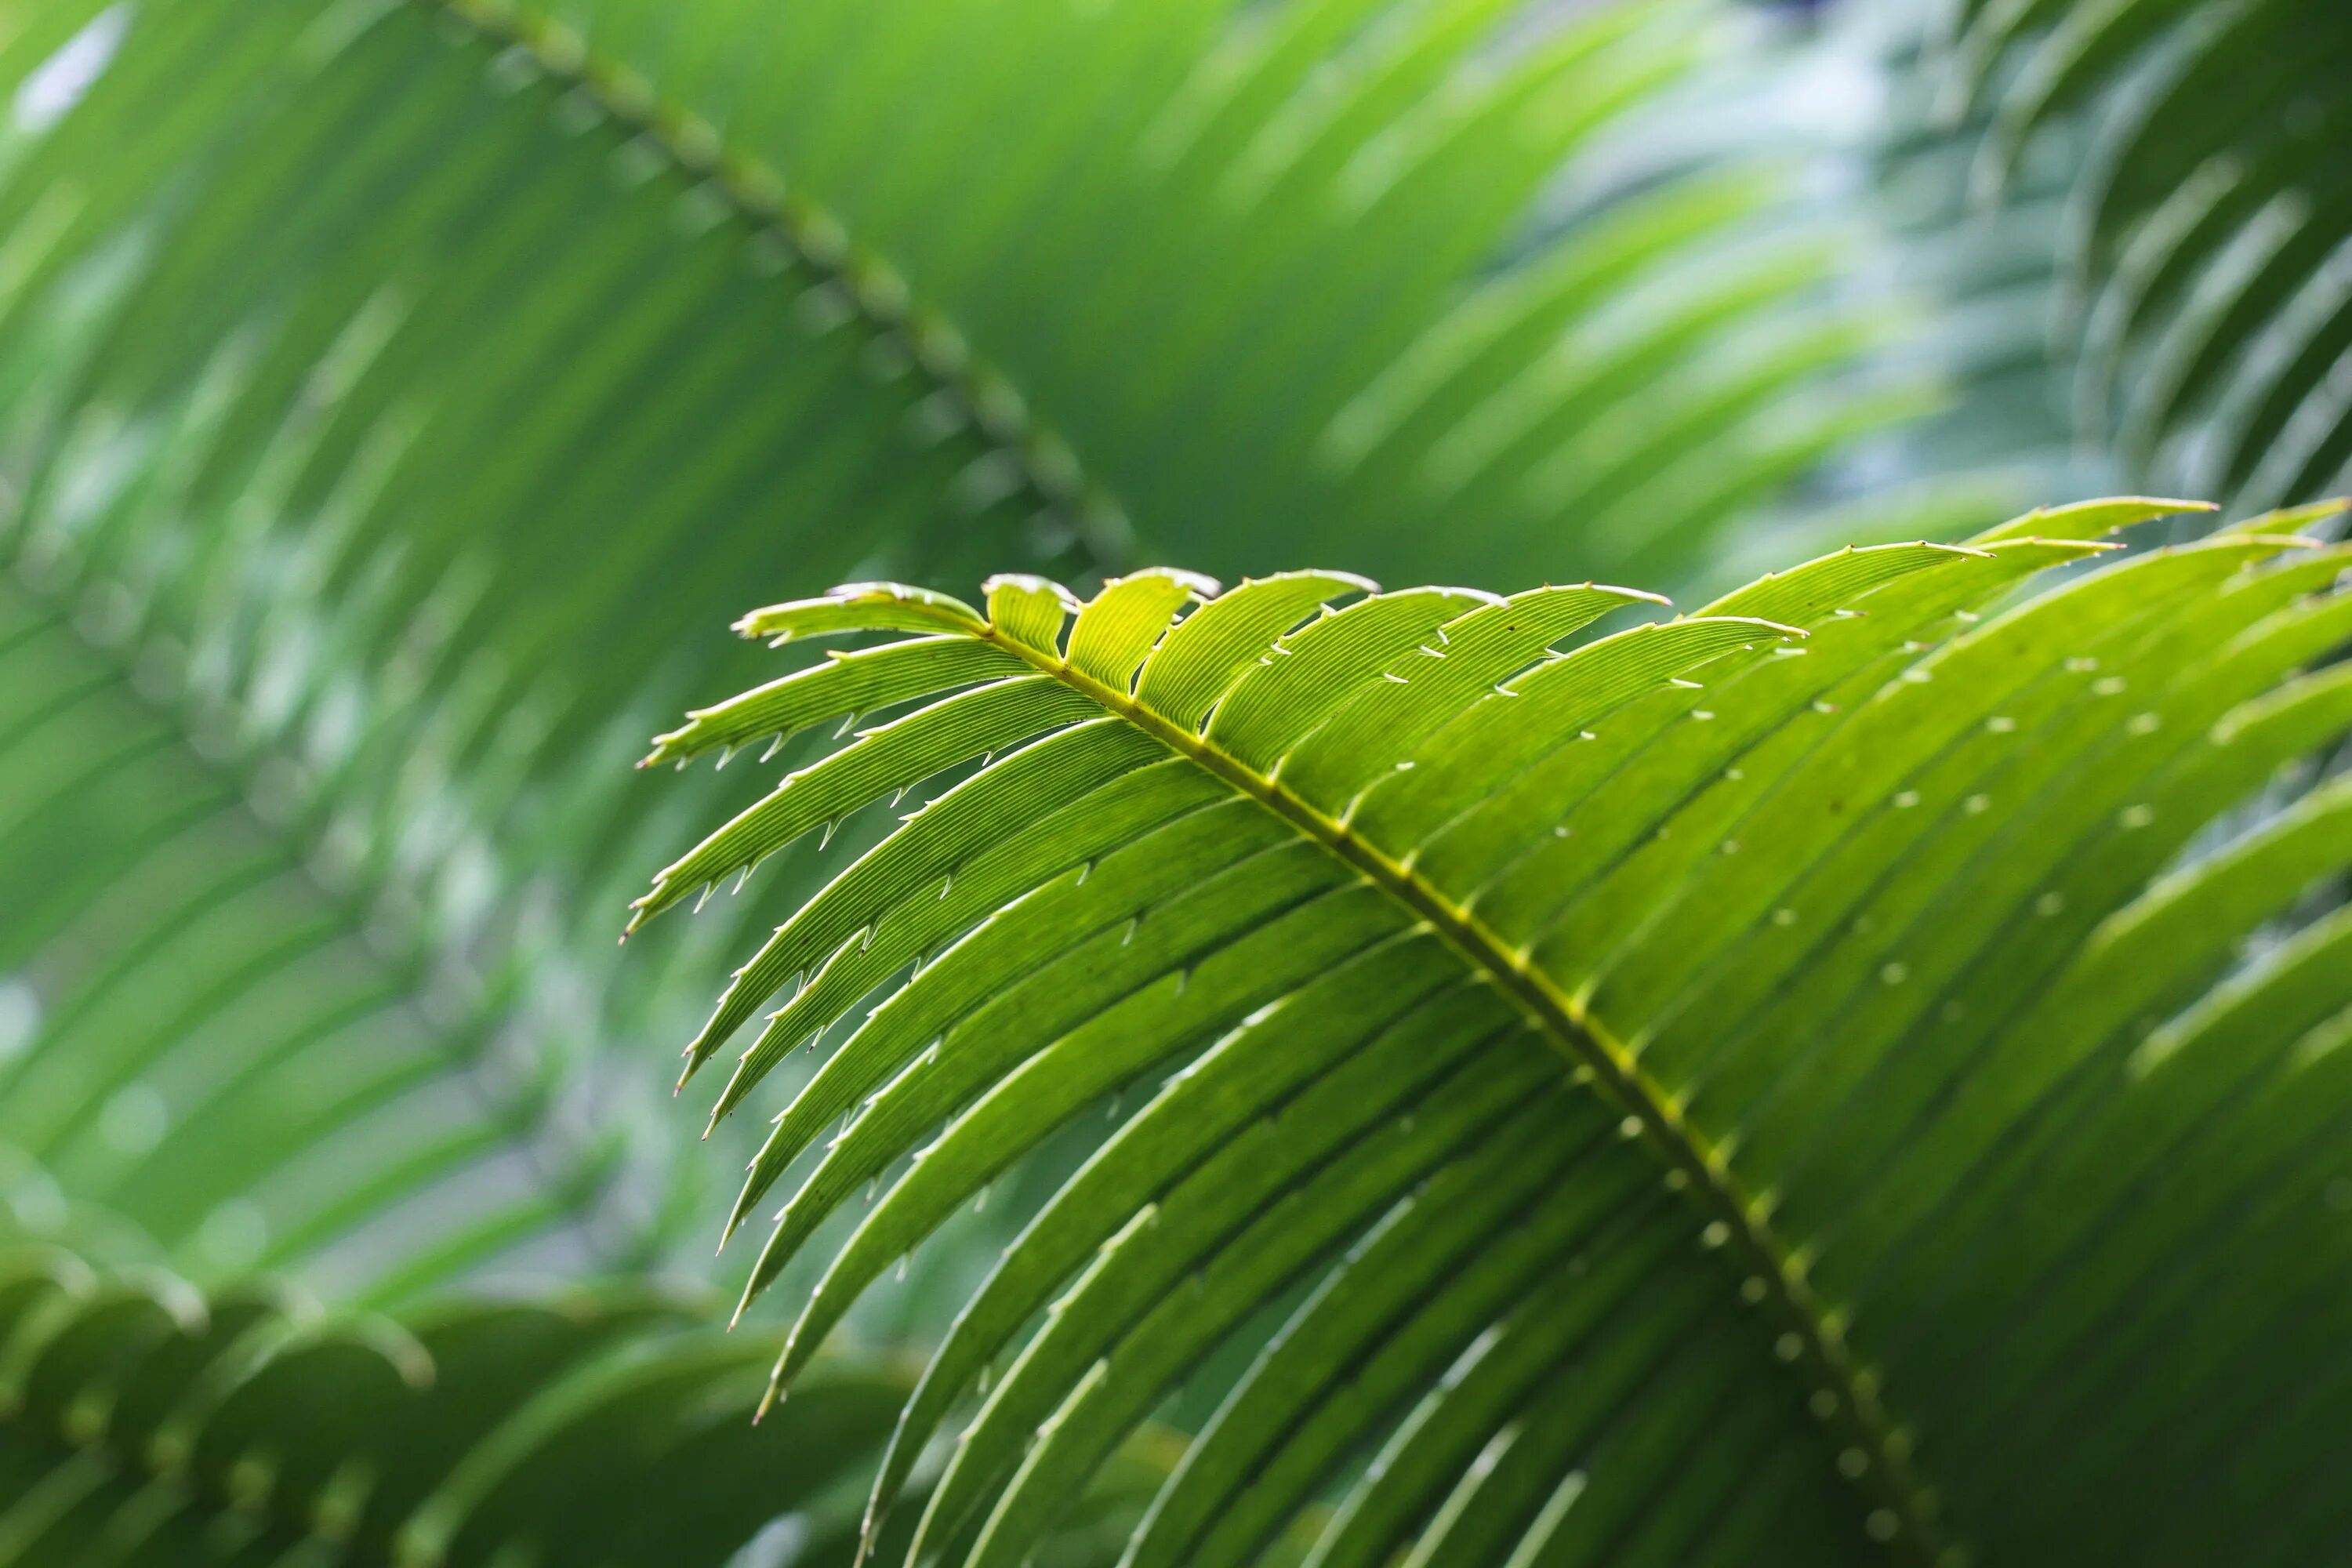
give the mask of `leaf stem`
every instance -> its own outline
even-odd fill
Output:
[[[1075,529],[1099,560],[1114,558],[1125,545],[1129,516],[1112,492],[1087,473],[1065,437],[1032,413],[1026,397],[1002,371],[971,353],[968,336],[941,311],[913,298],[904,274],[886,258],[856,242],[839,217],[803,195],[790,192],[785,177],[766,161],[727,142],[719,127],[688,109],[661,97],[646,78],[622,63],[598,56],[572,26],[507,0],[415,0],[499,48],[516,50],[546,76],[572,89],[614,123],[637,134],[678,172],[701,181],[744,225],[780,242],[801,268],[837,288],[877,336],[895,340],[932,381],[960,403],[990,451],[1010,460],[1021,492]]]

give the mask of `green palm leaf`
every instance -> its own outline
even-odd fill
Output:
[[[1469,568],[1557,549],[1679,576],[1724,522],[1773,498],[1837,437],[1908,407],[1910,393],[1852,374],[1884,328],[1823,292],[1843,265],[1832,245],[1789,237],[1780,172],[1741,164],[1611,175],[1607,140],[1693,86],[1709,13],[1621,5],[1557,24],[1496,4],[1069,6],[933,0],[899,19],[847,0],[772,8],[626,0],[556,8],[454,0],[197,0],[170,6],[0,0],[0,997],[30,1020],[0,1055],[0,1142],[42,1169],[23,1199],[147,1244],[206,1283],[261,1263],[389,1302],[518,1248],[577,1247],[625,1266],[665,1247],[698,1194],[607,1044],[673,1028],[728,931],[622,968],[598,918],[611,874],[727,797],[635,790],[603,763],[687,692],[749,677],[727,641],[670,635],[733,605],[745,574],[797,592],[869,573],[954,582],[1008,558],[1081,574],[1180,531],[1213,565],[1339,540],[1383,560]],[[945,672],[872,668],[852,708]]]
[[[0,584],[0,871],[12,893],[0,948],[0,993],[13,1008],[0,1060],[0,1145],[9,1155],[4,1188],[25,1223],[114,1261],[161,1262],[207,1283],[260,1267],[294,1269],[345,1296],[394,1300],[556,1231],[631,1254],[647,1223],[605,1200],[613,1170],[646,1141],[610,1112],[593,1136],[574,1130],[584,1055],[565,1039],[559,926],[546,888],[493,892],[487,847],[458,821],[451,780],[428,752],[397,758],[395,736],[335,737],[301,724],[272,735],[239,693],[173,687],[185,672],[100,619],[103,594],[50,596]],[[486,950],[501,920],[531,921],[503,954]]]
[[[1540,548],[1682,572],[1696,539],[1911,396],[1837,384],[1883,330],[1817,298],[1839,267],[1825,240],[1772,233],[1790,205],[1769,167],[1644,169],[1629,190],[1595,149],[1681,84],[1710,47],[1709,7],[1611,5],[1565,25],[1532,26],[1507,3],[1299,4],[1243,14],[1155,2],[1098,13],[936,0],[895,21],[840,0],[751,21],[730,6],[613,0],[554,11],[490,0],[192,5],[158,18],[81,0],[25,20],[11,47],[19,82],[87,18],[114,53],[62,119],[22,116],[0,221],[16,239],[7,347],[68,299],[103,324],[44,416],[147,424],[211,375],[231,426],[191,478],[208,499],[247,474],[300,401],[323,426],[267,500],[308,510],[348,474],[362,515],[408,531],[411,574],[490,534],[488,594],[566,565],[563,542],[614,533],[601,579],[643,572],[658,540],[680,574],[738,560],[680,530],[758,512],[773,563],[815,554],[940,572],[1027,529],[1051,562],[1078,535],[1115,557],[1128,532],[1192,541],[1213,567],[1258,565],[1269,525],[1307,546],[1342,537],[1382,563],[1469,568]],[[567,595],[541,600],[540,647],[589,613]],[[1566,184],[1573,223],[1530,218],[1548,185]],[[642,655],[653,634],[607,620],[603,635]]]
[[[24,1247],[0,1254],[0,1561],[24,1565],[362,1564],[724,1564],[765,1529],[785,1562],[845,1565],[856,1555],[858,1499],[908,1381],[889,1366],[829,1363],[810,1382],[805,1405],[754,1426],[744,1377],[772,1348],[717,1335],[691,1304],[648,1288],[446,1300],[389,1318],[329,1313],[299,1293],[252,1284],[205,1296],[162,1273],[96,1274],[69,1253]],[[1136,1458],[1116,1490],[1095,1499],[1095,1521],[1050,1543],[1041,1562],[1103,1562],[1100,1521],[1134,1516],[1134,1484],[1152,1468]]]
[[[2061,289],[2043,315],[2057,320],[2077,430],[2114,450],[2129,476],[2225,495],[2248,510],[2337,485],[2352,462],[2352,419],[2340,373],[2352,336],[2346,247],[2352,239],[2352,184],[2336,153],[2348,129],[2341,78],[2352,60],[2352,24],[2338,8],[2273,0],[2231,6],[2134,0],[2075,6],[1957,0],[1937,7],[1943,37],[1923,67],[1947,121],[1969,121],[1982,133],[1964,139],[1979,197],[2061,190],[2066,205],[2057,241]]]
[[[643,1562],[723,1563],[766,1521],[800,1509],[814,1562],[848,1560],[856,1518],[828,1500],[883,1437],[904,1385],[887,1372],[833,1367],[818,1378],[807,1413],[755,1429],[735,1394],[759,1347],[715,1341],[683,1304],[648,1293],[446,1303],[394,1320],[329,1317],[300,1300],[249,1287],[208,1300],[166,1277],[96,1277],[67,1254],[11,1253],[0,1292],[7,1415],[0,1424],[0,1560],[26,1563]]]
[[[1383,593],[1339,574],[1253,579],[1224,594],[1180,573],[1132,574],[1084,603],[1040,578],[992,578],[984,609],[882,583],[753,612],[739,629],[768,639],[908,631],[694,716],[648,759],[682,761],[888,693],[895,707],[704,839],[655,879],[633,926],[875,800],[945,782],[760,948],[688,1051],[689,1073],[781,997],[719,1098],[722,1115],[861,999],[877,1003],[782,1109],[735,1212],[789,1190],[746,1300],[862,1189],[870,1196],[792,1331],[771,1388],[786,1389],[865,1287],[1087,1108],[1142,1101],[1052,1195],[965,1306],[902,1415],[870,1523],[888,1520],[914,1454],[982,1387],[909,1556],[1017,1563],[1124,1435],[1227,1345],[1264,1342],[1132,1538],[1129,1563],[1247,1562],[1337,1486],[1313,1563],[1824,1562],[1889,1550],[1910,1561],[2308,1561],[2352,1524],[2328,1474],[2343,1422],[2341,1181],[2324,1131],[2345,1108],[2346,922],[2297,901],[2352,862],[2352,795],[2337,776],[2232,832],[2229,813],[2352,724],[2347,553],[2296,536],[2336,507],[2273,516],[2021,593],[2029,578],[2105,553],[2103,533],[2186,504],[2127,500],[2034,512],[1967,543],[1853,549],[1759,581],[1684,617],[1595,637],[1597,620],[1649,596],[1594,586]],[[2263,1412],[2260,1456],[2208,1479]]]

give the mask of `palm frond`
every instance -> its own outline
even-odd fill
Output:
[[[2352,464],[2352,410],[2343,368],[2352,349],[2352,188],[2337,153],[2348,130],[2342,76],[2352,64],[2352,24],[2339,9],[2274,0],[2229,6],[2132,0],[2074,7],[1957,2],[1944,11],[1944,42],[1924,62],[1947,119],[1979,128],[1965,142],[1980,203],[2013,189],[2063,193],[2057,238],[2060,291],[2049,308],[2067,364],[2074,425],[2085,438],[2113,447],[2131,479],[2221,494],[2246,511],[2339,486]]]
[[[1893,416],[1909,398],[1831,385],[1883,331],[1801,306],[1838,268],[1822,241],[1743,245],[1787,200],[1769,166],[1643,172],[1633,191],[1576,161],[1706,54],[1710,8],[1610,5],[1567,24],[1533,24],[1507,4],[1281,5],[1243,15],[1159,3],[1094,14],[941,0],[894,19],[835,0],[747,27],[729,7],[609,0],[556,16],[499,0],[193,5],[161,20],[82,0],[28,23],[16,47],[18,80],[85,16],[116,51],[81,99],[20,144],[1,215],[18,239],[10,339],[21,342],[43,306],[112,286],[104,339],[49,417],[149,416],[213,364],[240,412],[195,478],[207,497],[251,466],[295,394],[335,405],[283,505],[317,506],[372,433],[400,444],[353,504],[414,530],[415,553],[439,563],[481,534],[519,534],[485,592],[527,580],[609,517],[676,547],[678,522],[732,510],[763,515],[772,562],[845,549],[941,574],[1023,522],[1060,559],[1074,535],[1115,556],[1128,530],[1192,536],[1213,567],[1255,565],[1270,520],[1307,545],[1342,538],[1379,563],[1465,570],[1536,546],[1681,571],[1696,536],[1802,468],[1842,430]],[[621,390],[657,349],[664,395],[651,406]],[[520,485],[563,473],[562,494],[535,490],[536,530],[512,522]],[[728,494],[669,499],[659,478],[682,468]],[[418,157],[426,127],[468,147],[457,160]],[[642,652],[654,639],[641,624],[604,625],[604,636]],[[856,542],[824,525],[845,514],[867,520]]]
[[[646,1286],[446,1299],[387,1318],[330,1310],[286,1288],[251,1283],[206,1295],[162,1271],[96,1272],[70,1252],[20,1247],[0,1251],[0,1556],[12,1563],[135,1565],[284,1563],[451,1568],[522,1563],[724,1565],[762,1534],[785,1562],[847,1565],[857,1553],[859,1499],[910,1379],[888,1364],[828,1362],[782,1417],[753,1425],[745,1377],[773,1348],[719,1334],[692,1302]],[[1094,1500],[1088,1521],[1045,1545],[1041,1563],[1106,1562],[1105,1521],[1130,1521],[1152,1463],[1138,1455]]]
[[[165,1275],[95,1275],[72,1255],[29,1248],[0,1260],[0,1354],[5,1354],[5,1418],[0,1420],[0,1538],[10,1562],[159,1563],[303,1562],[458,1564],[520,1562],[723,1563],[767,1521],[797,1512],[814,1562],[847,1562],[856,1522],[838,1494],[869,1464],[906,1385],[888,1371],[833,1366],[817,1379],[807,1408],[777,1426],[750,1423],[740,1384],[759,1347],[715,1338],[686,1304],[645,1290],[451,1301],[392,1319],[333,1315],[285,1292],[252,1286],[207,1299]]]
[[[1129,1547],[1129,1564],[1244,1563],[1336,1486],[1314,1563],[1921,1561],[2310,1562],[2338,1548],[2352,1519],[2333,1475],[2344,1418],[2342,1174],[2326,1139],[2346,1108],[2347,922],[2298,901],[2352,864],[2352,789],[2287,770],[2352,727],[2347,552],[2298,535],[2338,509],[2315,506],[2092,568],[2110,531],[2189,504],[2126,499],[2031,513],[1966,543],[1852,549],[1760,580],[1685,616],[1595,637],[1600,620],[1651,596],[1587,584],[1497,595],[1300,573],[1213,587],[1164,570],[1126,575],[1087,602],[1038,577],[992,578],[984,608],[884,583],[754,611],[738,629],[765,638],[895,634],[692,717],[647,759],[680,762],[884,698],[892,707],[677,858],[638,902],[633,926],[873,803],[946,784],[782,926],[740,971],[688,1053],[689,1074],[778,999],[719,1096],[719,1114],[753,1100],[780,1060],[869,998],[877,1003],[782,1109],[734,1215],[789,1191],[745,1294],[755,1298],[829,1215],[869,1197],[793,1327],[771,1386],[786,1389],[866,1285],[1087,1109],[1140,1102],[1044,1206],[969,1301],[902,1415],[869,1522],[887,1521],[913,1456],[981,1388],[908,1558],[1017,1563],[1118,1440],[1224,1347],[1272,1336],[1199,1435]],[[2260,1415],[2263,1459],[2214,1470]],[[2232,807],[2284,788],[2251,826]]]
[[[103,1214],[104,1257],[164,1263],[206,1283],[263,1268],[289,1269],[343,1297],[394,1300],[549,1236],[568,1236],[567,1268],[597,1244],[622,1257],[646,1222],[610,1205],[610,1178],[631,1152],[628,1125],[609,1110],[586,1131],[583,1053],[571,1042],[550,889],[491,889],[489,853],[463,831],[443,758],[394,751],[400,737],[345,734],[268,711],[266,689],[212,689],[110,613],[104,594],[37,594],[9,581],[0,585],[0,872],[11,894],[0,959],[15,1016],[0,1068],[0,1142],[26,1171],[7,1184],[28,1222],[68,1201],[83,1234]],[[260,689],[300,656],[303,628],[281,624],[262,633]],[[529,922],[499,945],[500,921]]]
[[[744,574],[803,590],[867,573],[954,581],[1008,558],[1081,574],[1181,527],[1213,563],[1339,539],[1380,560],[1473,563],[1560,550],[1679,574],[1706,537],[1850,431],[1908,407],[1909,393],[1849,374],[1882,326],[1822,297],[1835,251],[1772,231],[1783,197],[1763,167],[1676,169],[1613,185],[1590,154],[1706,53],[1708,13],[1621,5],[1559,24],[1496,5],[1067,7],[932,0],[912,19],[836,0],[749,20],[737,6],[628,1],[551,10],[478,0],[205,0],[162,7],[70,1],[0,7],[0,447],[12,728],[0,758],[0,871],[14,904],[0,967],[37,1023],[1,1074],[0,1137],[207,1281],[261,1260],[394,1298],[520,1245],[623,1261],[662,1245],[697,1194],[605,1042],[669,1029],[724,930],[661,963],[614,965],[574,845],[650,845],[722,795],[655,796],[595,763],[679,699],[750,668],[719,639],[678,647],[670,632],[733,607]]]

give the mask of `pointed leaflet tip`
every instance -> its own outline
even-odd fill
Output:
[[[741,1223],[747,1215],[751,1205],[740,1199],[725,1222],[715,1256],[723,1252],[740,1228]],[[739,1306],[738,1312],[739,1317],[741,1310]]]
[[[733,629],[745,638],[768,638],[776,646],[795,638],[870,630],[946,631],[977,634],[986,626],[977,611],[961,601],[935,591],[899,584],[874,582],[845,584],[818,598],[779,604],[753,611],[733,623]]]
[[[2223,525],[2214,531],[2215,537],[2231,536],[2293,535],[2307,525],[2332,518],[2352,507],[2352,499],[2335,498],[2296,507],[2278,510]]]
[[[718,1041],[711,1041],[706,1046],[702,1038],[698,1036],[696,1041],[690,1042],[682,1054],[687,1061],[677,1082],[677,1089],[681,1090],[689,1084],[716,1050]]]
[[[1375,595],[1381,592],[1381,584],[1362,574],[1336,569],[1314,568],[1274,573],[1264,576],[1251,575],[1244,577],[1232,592],[1237,593],[1258,583],[1312,580],[1333,584],[1338,588]]]
[[[1191,596],[1204,603],[1216,597],[1223,592],[1223,584],[1215,578],[1182,568],[1165,566],[1149,566],[1105,583],[1106,589],[1132,578],[1150,578],[1163,580],[1183,586]]]
[[[1978,546],[2011,539],[2027,538],[2088,540],[2129,526],[2183,512],[2209,512],[2218,510],[2213,502],[2136,496],[2103,499],[2035,510],[1991,528],[1962,542]]]

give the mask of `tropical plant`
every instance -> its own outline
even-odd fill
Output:
[[[0,1558],[12,1563],[277,1563],[307,1541],[309,1562],[438,1563],[673,1561],[719,1564],[767,1518],[816,1498],[883,1434],[898,1392],[887,1377],[840,1377],[814,1391],[808,1423],[771,1431],[751,1426],[734,1384],[757,1350],[685,1331],[688,1311],[651,1296],[462,1303],[398,1322],[329,1318],[313,1306],[247,1290],[207,1300],[169,1278],[97,1278],[68,1255],[12,1254],[0,1289],[0,1343],[7,1351],[6,1419],[0,1426]],[[648,1507],[640,1492],[692,1473],[693,1500]]]
[[[1985,544],[1866,550],[1730,595],[1712,614],[1613,639],[1566,624],[1624,596],[1507,600],[1559,628],[1495,675],[1535,706],[1397,668],[1434,708],[1388,736],[1414,768],[1325,816],[1479,929],[1541,928],[1527,973],[1482,982],[1475,954],[1358,887],[1312,822],[1235,799],[1215,658],[1277,668],[1293,624],[1370,585],[1342,574],[1205,582],[1124,569],[1179,558],[1227,575],[1327,557],[1404,579],[1524,581],[1573,570],[1674,584],[1788,558],[1823,529],[1890,530],[1867,437],[1921,404],[1870,279],[1875,239],[1808,202],[1811,156],[1738,118],[1781,60],[1737,6],[1481,0],[0,0],[0,1561],[716,1561],[779,1513],[766,1555],[846,1553],[883,1412],[903,1401],[867,1545],[1107,1562],[1137,1485],[1167,1482],[1134,1551],[1211,1562],[1321,1535],[1318,1559],[1740,1550],[1938,1535],[1916,1467],[1951,1497],[1947,1539],[2048,1548],[2087,1535],[2067,1488],[2195,1475],[2281,1366],[2318,1370],[2263,1443],[2325,1432],[2326,1237],[2251,1224],[2085,1362],[2055,1338],[2015,1352],[2036,1289],[2099,1291],[2304,1158],[2278,1193],[2342,1197],[2323,1154],[2251,1119],[2326,1114],[2326,1029],[2228,1079],[2233,1030],[2280,1035],[2340,1004],[2341,913],[2293,890],[2337,864],[2336,784],[2263,786],[2263,814],[2222,815],[2338,713],[2333,555],[2261,566],[2263,527],[2000,610],[2014,584],[2126,512],[2060,512]],[[2089,299],[2084,386],[2120,385],[2126,463],[2226,489],[2240,509],[2315,489],[2343,447],[2334,33],[2277,51],[2285,5],[1966,5],[1920,51],[1967,128],[1945,149],[2037,190],[2084,137],[2133,149],[2067,275]],[[796,738],[791,805],[758,806],[713,857],[826,808],[838,841],[714,918],[662,924],[618,962],[607,915],[656,847],[747,801],[709,776],[656,788],[613,764],[687,694],[756,679],[757,651],[680,632],[844,578],[967,579],[1008,562],[1110,587],[1066,647],[1043,579],[1010,579],[986,618],[906,589],[792,611],[776,628],[921,632],[727,705],[663,747],[678,760],[951,692],[829,755]],[[646,1283],[718,1202],[634,1046],[692,1022],[715,955],[786,919],[698,1044],[698,1060],[809,970],[726,1095],[792,1096],[735,1222],[845,1115],[754,1279],[783,1297],[826,1279],[789,1350],[720,1346]],[[1935,698],[1877,690],[1897,667],[1976,668],[1980,608],[2134,663],[1984,681],[2046,706],[2038,752],[1897,858],[1882,826],[1830,842],[1792,792],[1828,788],[1809,729],[1842,756],[1951,714]],[[1326,723],[1284,786],[1339,788],[1413,629],[1492,608],[1481,595],[1371,595],[1318,632]],[[1867,1500],[1829,1488],[1705,1264],[1677,1256],[1650,1164],[1594,1145],[1611,1117],[1666,1156],[1687,1220],[1755,1268]],[[2232,1556],[2325,1549],[2326,1477],[2246,1444],[2242,1494],[2105,1521],[2182,1556],[2263,1503],[2269,1534]],[[2206,1357],[2143,1406],[2209,1387],[2221,1412],[2147,1461],[2128,1409],[2051,1459],[2153,1346]],[[2104,1098],[2124,1041],[2075,994],[2199,922],[2198,947],[2147,1003],[2168,1019]],[[2066,1218],[2018,1206],[2045,1178],[2104,1194],[2178,1193],[2184,1215],[2086,1248]],[[1976,942],[1997,910],[2056,897],[1999,945],[1903,952],[1866,929],[1797,944],[1818,884],[1858,920]],[[1203,1430],[1174,1478],[1108,1455],[1163,1391]],[[1049,1135],[1098,1088],[1200,1063],[1105,1143],[1098,1121]],[[2317,133],[2203,87],[2250,58],[2309,100]],[[2157,682],[2158,736],[2104,730],[2069,683]],[[1998,1454],[1959,1405],[2058,1367],[2019,1406],[2044,1428]],[[744,1359],[780,1354],[804,1394],[757,1434],[738,1421]],[[1538,1018],[1598,1096],[1527,1042],[1508,997],[1561,993],[1585,1043]],[[890,1173],[926,1112],[959,1120],[861,1227],[845,1195]],[[1900,1007],[1999,997],[2062,1048],[1961,1016],[1950,1038]],[[2054,1110],[1933,1098],[1979,1051],[2012,1073],[1971,1091],[2020,1103],[2069,1059]],[[484,1298],[481,1278],[523,1265],[607,1280],[577,1298]],[[1926,1191],[1990,1128],[2014,1129],[1965,1202]],[[923,778],[962,781],[900,827],[857,808]],[[952,1408],[1010,1360],[979,1426],[936,1478]],[[998,1193],[844,1318],[950,1207]],[[2018,1225],[2048,1267],[1970,1272]],[[2003,228],[1985,248],[2019,277],[2051,258]],[[946,1334],[926,1381],[874,1357]],[[1016,1354],[1045,1294],[1076,1271],[1072,1305]],[[1481,802],[1406,859],[1448,789]],[[1800,879],[1791,928],[1738,912]],[[2260,961],[2216,980],[2232,933],[2261,926]],[[1287,750],[1291,696],[1240,731]],[[938,1017],[954,1079],[902,1036]],[[1682,1501],[1738,1504],[1700,1544]]]
[[[719,799],[631,789],[616,762],[663,710],[750,668],[719,639],[673,635],[732,609],[746,576],[804,592],[856,574],[955,581],[1007,559],[1091,574],[1143,537],[1223,568],[1344,539],[1357,560],[1454,573],[1576,554],[1678,577],[1710,537],[1912,395],[1854,367],[1885,331],[1874,307],[1837,294],[1832,237],[1795,231],[1774,170],[1685,160],[1622,175],[1595,151],[1690,83],[1713,10],[1622,5],[1557,21],[1494,4],[1079,6],[930,0],[913,26],[855,0],[761,8],[633,0],[530,7],[490,0],[0,0],[0,477],[7,486],[0,616],[0,1142],[20,1208],[71,1215],[205,1283],[283,1268],[341,1298],[394,1303],[503,1258],[627,1268],[665,1257],[703,1199],[619,1042],[681,1027],[723,929],[668,963],[614,964],[604,918],[618,872]]]
[[[2352,551],[2300,536],[2338,507],[2273,515],[2105,563],[2108,532],[2189,504],[2125,499],[2030,513],[1965,542],[1851,549],[1760,580],[1683,617],[1591,635],[1646,595],[1586,584],[1496,595],[1303,571],[1216,586],[1180,571],[1133,572],[1086,601],[1032,575],[992,578],[983,610],[922,588],[866,583],[748,614],[747,637],[866,639],[690,717],[649,763],[769,743],[847,714],[877,719],[693,847],[639,900],[632,927],[824,828],[940,783],[758,949],[688,1049],[689,1075],[778,998],[717,1099],[719,1117],[754,1100],[777,1065],[870,997],[877,1002],[782,1109],[730,1226],[789,1191],[744,1294],[757,1297],[828,1215],[868,1194],[774,1365],[772,1395],[791,1387],[862,1289],[1066,1123],[1108,1102],[1118,1125],[1027,1225],[960,1314],[898,1419],[867,1527],[919,1518],[907,1560],[1018,1564],[1122,1436],[1229,1344],[1257,1345],[1129,1541],[1125,1565],[1244,1563],[1334,1488],[1309,1562],[1339,1564],[1921,1562],[2308,1563],[2344,1552],[2351,1184],[2340,1135],[2352,1083],[2352,914],[2326,890],[2352,863],[2352,779],[2307,763],[2352,727]],[[900,1497],[916,1456],[969,1398],[978,1403],[927,1498]]]
[[[892,1369],[830,1363],[785,1418],[754,1426],[744,1377],[773,1347],[717,1334],[693,1304],[642,1288],[446,1300],[393,1318],[330,1312],[295,1292],[247,1287],[207,1297],[156,1271],[99,1276],[70,1254],[25,1247],[0,1254],[0,1563],[118,1568],[281,1563],[520,1568],[520,1564],[724,1564],[767,1526],[776,1561],[819,1566],[854,1560],[864,1471],[910,1383]],[[1081,1534],[1049,1548],[1055,1552],[1087,1552]]]
[[[2018,429],[2039,415],[2130,482],[2189,487],[2251,510],[2341,486],[2352,467],[2352,402],[2345,372],[2352,340],[2352,184],[2339,153],[2352,110],[2340,84],[2352,62],[2352,19],[2339,7],[2267,0],[2225,5],[2142,0],[2069,6],[2034,1],[1934,0],[1903,8],[1925,33],[1897,76],[1899,199],[1928,215],[1914,246],[1921,266],[1956,283],[1971,339],[2052,349],[2061,383],[2053,400],[2032,385],[2034,352],[1979,360],[1979,416]]]

